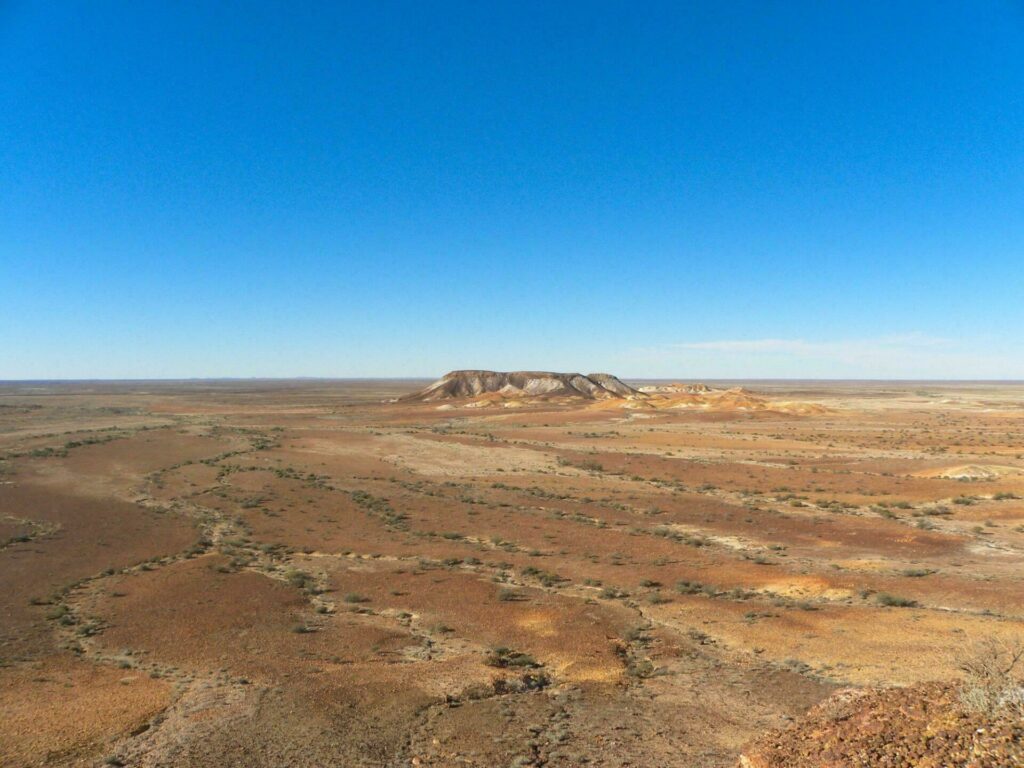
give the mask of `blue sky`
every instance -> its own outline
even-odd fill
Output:
[[[0,378],[432,375],[454,368],[606,370],[632,377],[1024,378],[1024,5],[1018,2],[394,3],[22,3],[0,3]]]

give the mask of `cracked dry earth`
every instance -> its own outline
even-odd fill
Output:
[[[1024,388],[1008,386],[789,385],[766,394],[821,406],[806,415],[744,411],[634,413],[561,404],[462,410],[388,400],[415,390],[416,382],[199,382],[195,383],[0,385],[0,766],[734,766],[973,765],[967,750],[941,763],[916,736],[892,756],[848,729],[851,722],[925,722],[922,700],[944,701],[942,743],[962,746],[985,723],[955,712],[959,653],[976,638],[1020,639],[1024,541]],[[836,718],[833,692],[853,688],[867,710]],[[1002,755],[1019,754],[1020,724],[999,721]]]

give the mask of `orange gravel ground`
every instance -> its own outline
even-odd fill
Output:
[[[1020,723],[1006,717],[986,724],[960,706],[956,682],[965,647],[979,638],[1024,642],[1024,387],[1009,385],[766,384],[757,397],[805,405],[763,410],[644,410],[537,402],[517,408],[389,401],[420,386],[415,382],[196,382],[0,388],[0,528],[0,766],[647,766],[747,766],[751,768],[889,766],[985,768],[1019,763]]]

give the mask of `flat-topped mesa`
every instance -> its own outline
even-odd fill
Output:
[[[479,370],[460,370],[450,372],[436,382],[419,392],[407,396],[402,400],[429,401],[477,397],[492,394],[508,398],[534,397],[541,398],[572,397],[593,400],[643,396],[639,392],[610,374],[598,373],[585,376],[578,373],[565,373],[534,371],[503,372]]]

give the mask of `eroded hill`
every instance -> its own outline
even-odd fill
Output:
[[[613,375],[605,373],[588,374],[523,371],[503,372],[480,370],[458,370],[450,372],[424,389],[401,398],[403,402],[440,403],[439,409],[500,407],[511,408],[545,404],[582,404],[601,409],[657,410],[672,409],[690,409],[710,411],[770,411],[790,413],[821,413],[825,409],[820,405],[789,401],[774,401],[739,387],[714,389],[702,383],[688,384],[679,383],[651,385],[635,388]]]
[[[480,370],[457,370],[449,373],[423,390],[403,398],[409,401],[433,401],[477,397],[484,395],[495,395],[505,398],[546,398],[569,397],[590,400],[631,397],[638,396],[638,392],[612,375],[600,373],[590,374],[527,371],[503,372]]]

